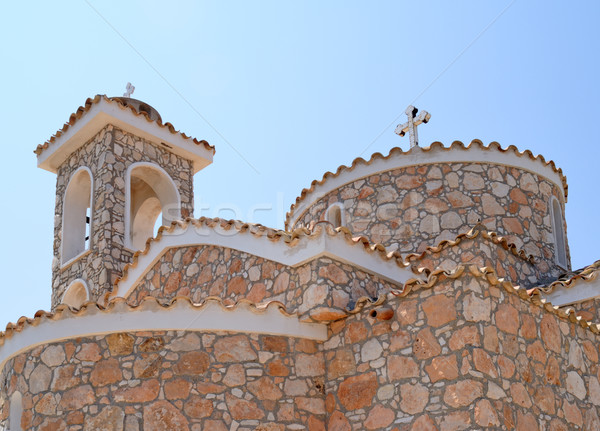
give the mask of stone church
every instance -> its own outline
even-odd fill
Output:
[[[600,384],[598,307],[600,262],[572,271],[564,217],[568,191],[566,178],[554,162],[515,147],[483,142],[419,145],[415,126],[427,122],[430,114],[407,108],[408,122],[397,129],[397,134],[409,134],[411,147],[407,152],[397,148],[338,168],[303,190],[287,214],[284,231],[232,220],[194,218],[193,176],[213,161],[215,147],[177,131],[152,106],[133,98],[98,96],[87,100],[58,132],[35,150],[39,167],[57,175],[50,311],[41,311],[10,324],[0,334],[0,430],[156,430],[263,431],[440,430],[492,429],[545,430],[599,430]],[[163,225],[153,239],[154,225],[161,216]]]

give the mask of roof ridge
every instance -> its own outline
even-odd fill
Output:
[[[456,279],[467,273],[479,278],[483,278],[493,286],[500,287],[504,289],[507,293],[516,295],[523,300],[531,303],[549,313],[555,315],[559,318],[574,324],[579,324],[583,329],[587,329],[596,335],[600,334],[600,324],[590,322],[577,315],[575,310],[571,307],[563,308],[554,305],[542,297],[538,289],[527,289],[513,284],[509,281],[499,277],[494,269],[487,266],[483,267],[479,267],[475,265],[458,265],[453,271],[447,271],[440,269],[433,271],[426,280],[413,279],[408,281],[404,284],[404,288],[400,291],[393,290],[389,293],[400,298],[405,297],[411,292],[421,289],[432,289],[440,282],[446,279]]]
[[[509,242],[506,238],[491,230],[488,230],[486,226],[479,222],[467,232],[458,235],[452,240],[442,240],[437,245],[429,246],[421,253],[410,253],[403,258],[407,263],[410,261],[417,261],[422,259],[428,254],[439,253],[447,248],[456,246],[466,240],[473,240],[479,236],[495,244],[500,246],[514,255],[532,264],[535,264],[535,257],[531,254],[527,254],[524,249],[520,249],[513,243]],[[426,268],[419,268],[421,273]]]
[[[197,145],[202,145],[207,149],[215,153],[215,147],[211,145],[205,140],[199,140],[176,130],[174,126],[169,122],[163,123],[161,119],[153,120],[150,118],[149,114],[143,111],[139,112],[133,107],[125,104],[120,100],[103,95],[98,94],[91,98],[87,98],[83,106],[79,106],[76,111],[69,116],[69,120],[43,144],[37,146],[34,152],[38,156],[61,136],[72,126],[86,113],[91,109],[93,105],[100,103],[102,101],[109,103],[115,103],[123,110],[129,110],[139,117],[144,117],[149,122],[157,124],[160,128],[167,128],[171,134],[178,134],[184,139],[191,139]]]
[[[188,218],[184,220],[172,222],[170,226],[161,226],[158,230],[156,237],[148,238],[143,249],[135,252],[130,263],[126,264],[121,274],[113,284],[113,290],[104,294],[107,301],[117,290],[116,288],[120,282],[126,280],[130,269],[137,267],[140,257],[148,254],[153,244],[161,241],[164,232],[172,232],[178,228],[187,230],[190,226],[214,228],[218,226],[226,230],[236,229],[241,233],[249,232],[255,237],[266,237],[272,241],[283,241],[290,246],[294,245],[303,237],[317,237],[323,234],[331,236],[342,235],[345,241],[352,246],[362,244],[364,250],[369,253],[376,253],[384,260],[394,260],[398,266],[405,268],[410,266],[398,251],[388,251],[381,243],[372,243],[364,236],[353,237],[351,231],[345,227],[334,228],[330,223],[319,224],[312,230],[304,227],[289,231],[271,228],[262,225],[244,222],[237,220],[227,220],[219,218],[211,218],[201,217],[197,219]]]
[[[486,147],[480,139],[473,139],[467,146],[461,141],[455,140],[447,148],[441,141],[435,141],[427,147],[417,147],[424,152],[429,152],[435,149],[439,149],[447,151],[457,148],[467,150],[476,145],[481,149],[486,150],[497,150],[505,153],[510,151],[520,157],[527,156],[532,160],[538,160],[543,164],[553,169],[561,177],[564,192],[566,198],[568,195],[568,185],[561,168],[557,167],[554,161],[548,161],[539,153],[536,157],[528,148],[521,153],[515,145],[510,145],[506,148],[502,148],[500,144],[496,141],[492,141]],[[351,162],[350,166],[344,165],[340,165],[335,172],[327,171],[323,176],[321,180],[313,180],[308,188],[303,188],[301,192],[286,214],[285,225],[288,226],[292,213],[306,197],[306,196],[314,191],[316,186],[323,185],[328,179],[338,177],[342,172],[353,171],[358,165],[369,165],[378,159],[385,160],[389,159],[396,155],[408,155],[415,151],[413,147],[406,151],[399,147],[393,147],[386,156],[378,152],[373,153],[368,160],[358,157]]]

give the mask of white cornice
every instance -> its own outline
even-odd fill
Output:
[[[172,133],[168,127],[161,127],[154,121],[149,121],[142,115],[135,115],[130,108],[123,108],[118,102],[109,102],[101,98],[98,102],[93,104],[88,111],[84,112],[80,118],[44,150],[37,157],[38,167],[56,173],[59,166],[75,151],[91,139],[104,127],[109,124],[147,140],[160,147],[162,142],[168,145],[168,151],[192,161],[194,174],[212,162],[214,153],[203,145],[198,145],[190,138],[185,138],[179,133]]]
[[[595,277],[594,279],[580,280],[568,287],[562,286],[555,286],[551,293],[542,293],[542,297],[552,304],[552,305],[562,307],[562,306],[573,305],[581,302],[600,297],[600,277]]]
[[[301,237],[296,244],[290,245],[280,240],[271,240],[266,235],[256,236],[247,231],[241,232],[235,229],[227,230],[220,226],[210,227],[203,225],[198,227],[190,224],[185,227],[176,227],[170,232],[165,230],[159,240],[152,243],[147,253],[139,255],[137,263],[127,269],[126,277],[117,284],[115,296],[127,298],[148,271],[168,249],[190,246],[209,245],[225,247],[241,251],[291,267],[295,267],[322,256],[327,256],[377,275],[396,284],[404,283],[409,279],[425,277],[416,275],[407,267],[400,267],[395,259],[387,259],[379,255],[377,251],[369,252],[360,244],[350,245],[343,234],[331,235],[324,232],[319,235]]]
[[[35,325],[26,325],[19,331],[4,339],[4,343],[0,347],[0,371],[11,357],[38,346],[75,338],[102,335],[119,332],[154,331],[223,331],[266,334],[290,337],[305,338],[323,341],[327,339],[327,326],[323,324],[300,322],[296,316],[285,315],[274,305],[262,311],[253,311],[249,305],[240,304],[230,311],[215,302],[209,302],[201,307],[192,306],[187,301],[178,301],[170,307],[165,307],[155,304],[133,309],[123,303],[108,311],[87,311],[83,316],[73,315],[56,319],[45,319]]]

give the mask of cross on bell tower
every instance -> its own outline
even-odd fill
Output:
[[[427,111],[423,111],[417,116],[418,109],[411,105],[406,108],[405,112],[409,120],[405,123],[397,126],[394,132],[400,136],[404,136],[407,132],[409,133],[410,147],[418,146],[418,139],[417,126],[423,123],[427,123],[431,117],[431,116]]]
[[[126,86],[126,91],[123,95],[123,97],[125,97],[130,98],[132,93],[134,92],[135,88],[129,81]]]

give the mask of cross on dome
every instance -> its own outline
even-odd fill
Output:
[[[134,92],[135,88],[129,81],[126,86],[126,91],[123,95],[124,97],[128,97],[129,98],[133,92]]]
[[[411,105],[406,108],[405,112],[408,118],[407,122],[396,127],[395,132],[397,134],[400,136],[404,136],[407,132],[409,133],[410,147],[418,146],[418,141],[417,126],[423,123],[427,123],[432,116],[427,111],[423,111],[417,116],[418,109]]]

